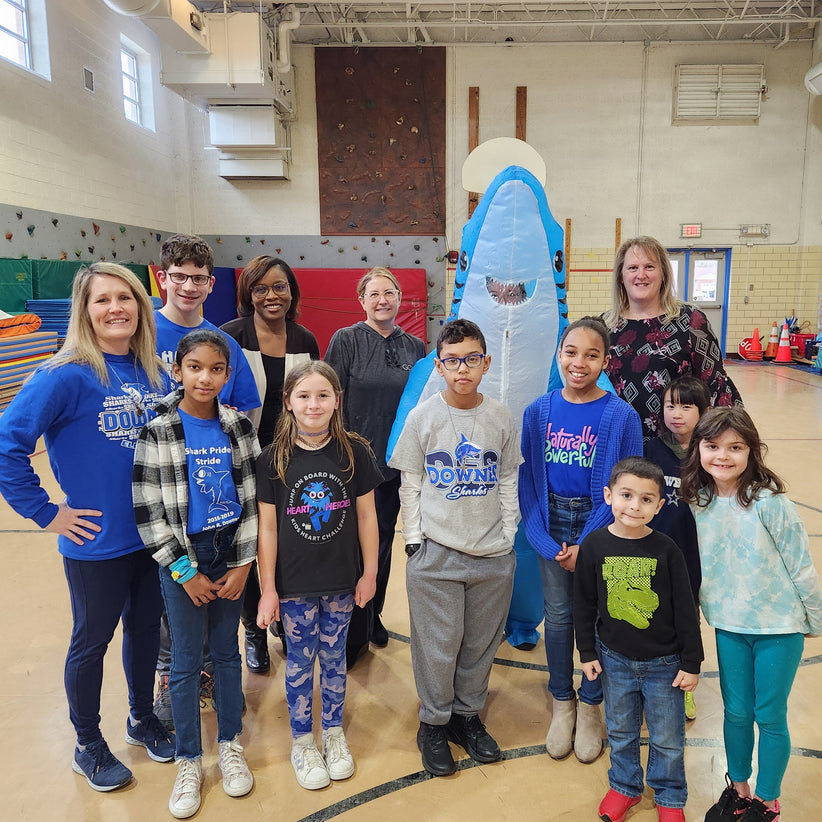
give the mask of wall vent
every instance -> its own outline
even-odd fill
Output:
[[[760,64],[742,64],[738,65],[677,65],[675,71],[674,106],[673,121],[680,124],[697,122],[756,123],[760,117],[761,101],[766,89],[764,77],[764,66]]]

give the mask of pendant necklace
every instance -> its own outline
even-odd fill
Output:
[[[473,438],[479,406],[482,400],[482,395],[477,394],[477,403],[473,407],[474,412],[471,418],[472,419],[471,434],[466,438],[468,442],[473,442]],[[460,433],[457,430],[451,410],[450,406],[441,392],[440,396],[447,408],[448,414],[458,445],[462,442]],[[466,437],[463,432],[462,437]],[[468,409],[460,409],[463,410],[470,410]]]
[[[137,387],[139,383],[135,358],[133,362],[134,367],[135,379],[134,383],[124,383],[116,369],[106,360],[106,366],[117,378],[120,384],[122,391],[129,399],[138,416],[144,416],[146,412],[145,403],[145,398]]]

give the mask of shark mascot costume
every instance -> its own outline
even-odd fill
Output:
[[[562,386],[555,355],[561,334],[568,325],[563,231],[552,216],[543,187],[534,175],[520,166],[508,166],[493,179],[464,230],[449,319],[472,319],[483,331],[491,358],[489,373],[482,380],[481,391],[506,405],[520,426],[526,406],[547,391]],[[543,619],[543,594],[537,557],[520,526],[515,543],[517,563],[512,600],[506,627],[507,640],[515,647],[534,647],[540,636],[536,629]],[[400,403],[387,449],[389,459],[410,410],[445,386],[434,366],[435,350],[414,365]]]

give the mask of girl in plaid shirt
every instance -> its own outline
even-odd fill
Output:
[[[175,818],[188,818],[199,809],[202,777],[199,681],[202,664],[203,632],[206,625],[214,667],[219,756],[224,791],[232,797],[246,795],[254,784],[239,742],[243,698],[237,634],[246,580],[256,553],[257,530],[255,460],[260,450],[252,423],[243,414],[219,404],[218,395],[229,379],[229,349],[221,333],[200,328],[184,336],[177,348],[173,376],[182,387],[165,398],[157,407],[157,417],[142,430],[136,448],[132,490],[138,529],[145,545],[160,565],[160,581],[172,638],[172,655],[169,688],[177,737],[176,750],[178,773],[168,807]]]

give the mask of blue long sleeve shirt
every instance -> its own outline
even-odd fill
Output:
[[[33,469],[30,458],[40,436],[44,437],[52,470],[70,508],[101,510],[103,517],[88,517],[102,527],[102,531],[80,546],[63,536],[58,537],[58,550],[66,557],[83,560],[112,559],[143,548],[134,519],[131,492],[131,478],[135,444],[140,430],[152,414],[152,409],[171,385],[168,380],[160,390],[151,387],[145,373],[131,355],[117,356],[105,354],[105,358],[111,382],[104,386],[89,365],[74,363],[37,371],[23,387],[0,419],[0,492],[14,510],[43,528],[53,520],[58,511]]]

